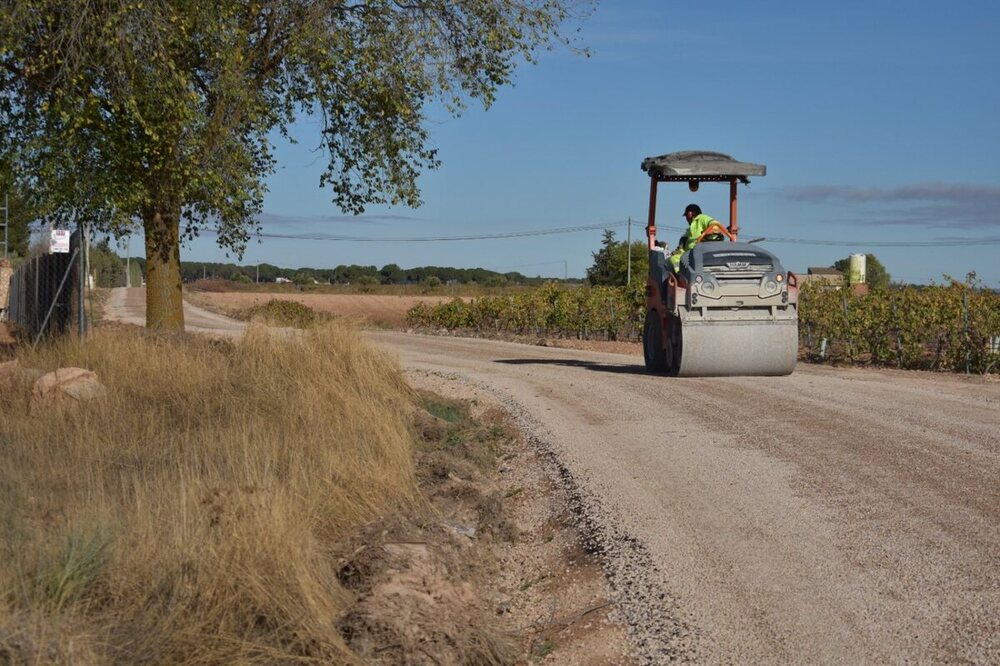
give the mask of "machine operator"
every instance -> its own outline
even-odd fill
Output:
[[[683,215],[689,225],[687,231],[681,236],[678,246],[670,255],[670,263],[674,273],[678,272],[680,259],[684,252],[691,250],[697,244],[698,240],[707,228],[714,223],[719,224],[715,219],[704,213],[698,205],[691,203],[685,209]],[[710,234],[703,240],[721,240],[721,234]]]

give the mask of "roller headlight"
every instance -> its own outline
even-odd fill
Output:
[[[766,293],[771,294],[775,293],[778,289],[778,285],[776,281],[770,279],[765,282],[764,287]]]
[[[700,290],[706,295],[712,295],[716,289],[716,284],[713,282],[705,282],[700,286]]]

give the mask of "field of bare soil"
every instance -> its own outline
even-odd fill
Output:
[[[274,299],[287,300],[299,303],[319,312],[363,321],[372,325],[397,328],[405,324],[406,312],[418,302],[434,304],[451,300],[451,296],[425,295],[340,294],[236,292],[212,292],[192,290],[186,293],[186,298],[197,305],[223,314],[232,315]]]
[[[435,304],[452,300],[453,296],[437,295],[340,294],[311,293],[235,292],[219,292],[190,290],[185,293],[186,300],[208,310],[230,316],[238,315],[273,299],[290,301],[302,304],[318,312],[352,319],[378,327],[389,328],[406,328],[406,312],[419,302]],[[512,339],[513,341],[552,347],[638,355],[642,354],[641,345],[633,342],[548,338]]]

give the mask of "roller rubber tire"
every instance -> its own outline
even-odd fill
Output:
[[[669,370],[671,374],[676,376],[680,371],[683,359],[683,335],[680,318],[676,316],[668,317],[669,334],[668,343],[670,347],[669,352]]]
[[[653,373],[664,373],[668,371],[669,367],[666,350],[663,345],[661,324],[659,315],[655,310],[651,310],[647,313],[644,328],[643,343],[645,366],[647,371]]]

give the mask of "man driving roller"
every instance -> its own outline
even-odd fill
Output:
[[[681,238],[677,248],[670,254],[670,262],[674,273],[678,270],[681,257],[683,253],[694,248],[702,234],[714,223],[719,224],[717,220],[708,215],[703,213],[698,205],[691,203],[685,209],[683,215],[689,225],[687,230]],[[721,234],[710,234],[703,240],[722,240]]]

